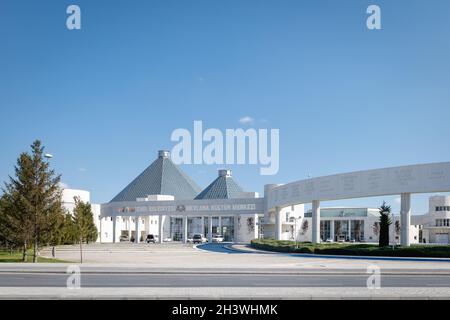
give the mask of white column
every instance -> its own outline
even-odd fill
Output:
[[[316,200],[315,199],[312,203],[312,243],[315,244],[320,244],[320,201]]]
[[[204,234],[205,230],[205,218],[203,215],[201,218],[201,234]]]
[[[117,241],[116,233],[117,221],[117,217],[115,216],[112,217],[113,223],[113,243],[116,243]]]
[[[276,207],[275,210],[275,239],[278,240],[282,240],[282,228],[281,213],[281,209],[278,207]]]
[[[239,217],[240,216],[236,215],[234,217],[234,230],[233,241],[234,243],[238,243],[239,241]]]
[[[400,220],[401,226],[401,245],[407,247],[411,246],[410,245],[410,236],[411,214],[411,194],[407,193],[408,194],[402,194],[401,197],[401,222]],[[394,223],[394,229],[395,227],[395,221]]]
[[[331,220],[330,223],[330,236],[333,241],[335,240],[335,227],[334,220]]]
[[[164,236],[164,220],[165,220],[163,215],[159,215],[159,243],[162,244],[164,240],[163,238]]]
[[[99,238],[99,242],[102,243],[102,234],[103,236],[102,229],[102,224],[103,218],[100,218],[99,221],[99,232],[100,234]]]
[[[188,240],[188,217],[186,216],[184,217],[183,218],[183,243],[186,244],[187,244]]]
[[[132,233],[132,218],[131,215],[128,219],[128,235],[129,239],[131,239]]]
[[[348,220],[348,235],[350,241],[351,239],[351,220]]]
[[[209,243],[212,243],[212,239],[213,235],[212,236],[213,230],[213,218],[211,215],[208,219],[208,225],[209,223],[208,232],[208,239]]]
[[[144,219],[144,228],[146,236],[150,234],[150,218],[149,216],[145,216]]]
[[[141,226],[140,220],[142,219],[138,216],[136,216],[135,219],[135,243],[138,244],[140,243],[141,231],[140,224]]]
[[[259,216],[260,215],[256,214],[254,216],[254,239],[259,239]]]

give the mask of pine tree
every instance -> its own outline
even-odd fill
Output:
[[[24,240],[25,231],[24,225],[16,221],[10,214],[13,210],[11,208],[11,203],[8,198],[8,194],[3,194],[0,199],[0,244],[5,247],[12,249],[16,249],[20,248],[22,249],[27,246],[24,245],[25,241]],[[23,257],[25,262],[27,257],[26,255],[27,251],[25,249]]]
[[[380,247],[384,247],[389,246],[389,228],[392,223],[391,216],[391,207],[386,205],[386,202],[383,202],[383,205],[379,208],[380,216],[380,221],[379,228],[380,226],[379,235],[379,245]]]
[[[76,232],[80,246],[80,262],[83,263],[83,242],[93,242],[97,240],[97,229],[94,222],[92,208],[90,203],[85,203],[75,196],[75,208],[73,214],[73,220],[76,227]]]
[[[77,228],[73,220],[73,216],[69,213],[66,213],[65,217],[64,218],[62,229],[62,244],[68,245],[70,244],[74,244],[78,242],[77,232]]]
[[[32,154],[23,153],[19,156],[15,169],[15,178],[9,176],[9,183],[5,183],[3,199],[2,220],[5,224],[3,229],[7,230],[8,235],[12,241],[23,248],[23,260],[27,261],[27,251],[31,244],[33,244],[33,262],[37,262],[38,251],[41,244],[47,243],[56,227],[54,219],[62,214],[61,197],[61,193],[59,187],[60,176],[55,174],[55,172],[49,168],[49,163],[45,161],[43,155],[44,149],[38,139],[31,146]]]

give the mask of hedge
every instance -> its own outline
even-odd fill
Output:
[[[252,241],[252,247],[262,250],[275,252],[290,253],[315,254],[326,255],[360,256],[375,256],[398,257],[423,257],[446,258],[450,258],[450,246],[426,246],[414,245],[410,247],[405,247],[397,246],[394,251],[391,247],[380,247],[376,245],[364,244],[324,244],[314,245],[310,243],[297,243],[290,241],[278,241],[270,239],[265,239],[263,240],[256,240]]]

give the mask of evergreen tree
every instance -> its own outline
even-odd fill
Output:
[[[391,216],[391,207],[386,205],[386,202],[383,202],[383,204],[379,209],[380,215],[380,219],[379,228],[380,226],[379,235],[379,245],[380,247],[384,247],[389,246],[389,228],[392,223]]]
[[[12,220],[7,213],[11,210],[6,207],[10,205],[5,194],[0,197],[0,246],[6,248],[13,249],[22,248],[20,237],[21,233],[17,233],[15,229],[12,228]]]
[[[43,155],[44,149],[38,139],[31,146],[32,154],[23,153],[19,156],[15,169],[15,177],[9,177],[9,183],[5,183],[1,214],[2,216],[2,229],[10,240],[23,248],[23,257],[25,262],[27,259],[27,249],[33,244],[33,262],[37,262],[38,251],[40,246],[49,242],[56,227],[55,220],[62,215],[61,194],[59,187],[60,176],[55,174],[55,172],[49,168],[49,163],[45,161]]]
[[[43,235],[44,243],[48,245],[55,246],[63,244],[64,236],[64,231],[65,215],[62,209],[61,211],[56,211],[52,212],[49,216],[49,222],[47,225],[47,230]]]
[[[64,219],[62,229],[62,238],[61,243],[66,245],[78,243],[77,228],[73,220],[73,216],[69,213],[65,213],[67,214],[64,217]]]
[[[75,207],[73,215],[73,220],[76,227],[76,232],[80,246],[80,262],[83,263],[83,252],[82,248],[83,242],[93,242],[97,240],[97,229],[94,222],[92,208],[90,203],[85,203],[75,196]]]

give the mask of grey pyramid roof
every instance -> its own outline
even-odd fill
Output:
[[[171,195],[175,197],[175,200],[192,200],[198,193],[201,189],[194,181],[177,167],[170,159],[170,153],[167,151],[159,151],[159,157],[133,181],[115,197],[110,202],[134,201],[138,198],[144,198],[150,195]]]
[[[244,192],[242,188],[236,183],[232,177],[230,170],[219,170],[219,177],[214,181],[204,190],[195,198],[196,200],[215,199],[230,199],[237,198],[241,197],[242,193]]]

